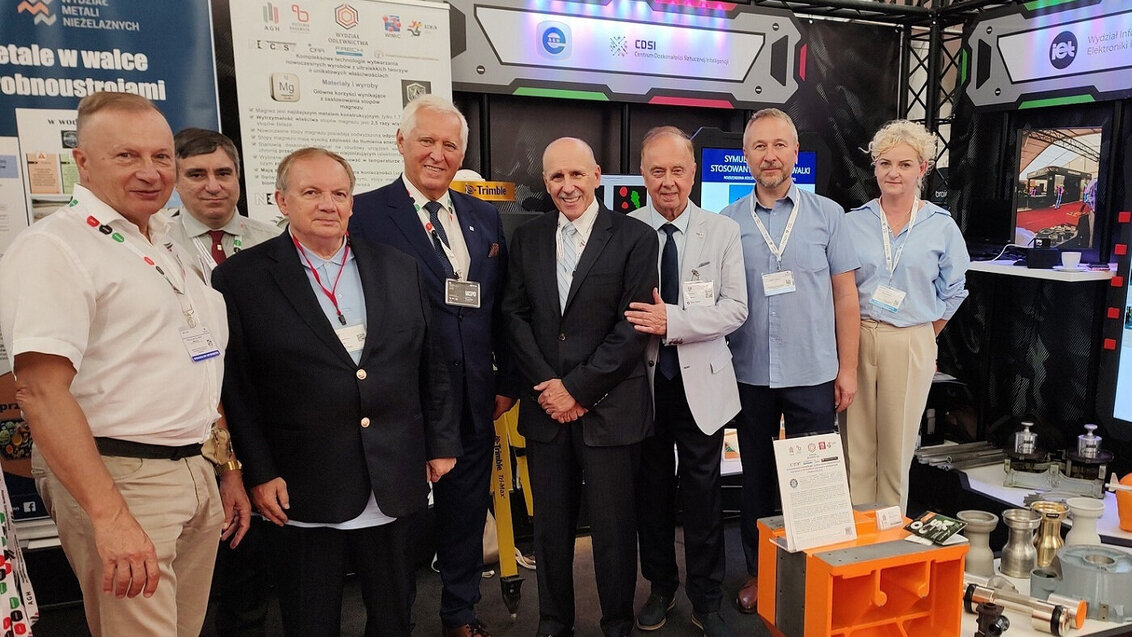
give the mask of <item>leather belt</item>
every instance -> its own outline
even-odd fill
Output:
[[[169,446],[149,444],[104,437],[95,437],[95,444],[101,455],[149,459],[179,460],[200,455],[202,446],[200,443],[180,446]]]

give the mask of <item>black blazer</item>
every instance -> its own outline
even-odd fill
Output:
[[[539,409],[533,386],[550,378],[561,378],[567,390],[589,412],[580,419],[585,443],[592,446],[614,446],[639,442],[652,432],[650,393],[643,354],[650,336],[636,331],[623,315],[631,301],[652,302],[652,289],[658,285],[658,243],[655,231],[644,223],[601,207],[578,264],[563,313],[560,308],[556,272],[556,238],[559,212],[552,211],[521,226],[512,238],[508,283],[503,306],[513,358],[524,381],[520,395],[524,403],[519,415],[520,434],[537,441],[550,442],[562,426]]]
[[[286,481],[290,500],[289,518],[305,522],[332,523],[349,520],[361,513],[372,491],[381,510],[392,517],[404,517],[427,507],[426,459],[458,456],[461,452],[457,421],[440,352],[430,325],[430,310],[415,262],[398,251],[352,239],[351,244],[361,278],[367,316],[367,334],[359,365],[355,365],[319,305],[288,231],[278,237],[232,256],[214,271],[212,283],[226,298],[230,333],[222,398],[237,454],[243,461],[245,482],[253,487],[280,476]]]
[[[402,179],[398,179],[386,186],[357,196],[354,201],[354,214],[350,222],[350,236],[391,246],[415,258],[419,264],[433,312],[434,330],[443,344],[456,402],[456,412],[462,415],[464,399],[470,402],[468,407],[476,430],[481,433],[493,431],[492,415],[495,394],[517,397],[517,388],[511,375],[505,340],[499,313],[507,266],[507,252],[501,218],[497,210],[490,204],[453,190],[449,190],[471,259],[468,278],[481,284],[481,308],[464,308],[448,305],[445,301],[445,276],[440,260],[423,228]]]

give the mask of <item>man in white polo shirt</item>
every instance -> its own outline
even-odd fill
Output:
[[[201,456],[201,444],[218,418],[223,349],[228,336],[223,300],[184,264],[184,256],[165,238],[166,224],[152,216],[168,201],[174,180],[173,138],[165,118],[148,100],[126,93],[96,93],[79,102],[77,148],[73,151],[80,178],[69,204],[19,235],[0,262],[0,325],[17,380],[17,398],[35,440],[32,467],[37,487],[57,525],[62,546],[82,588],[88,626],[94,635],[198,635],[204,618],[217,542],[231,508],[222,506],[212,463]],[[235,460],[221,477],[226,494],[238,493],[238,534],[246,530],[249,508]]]

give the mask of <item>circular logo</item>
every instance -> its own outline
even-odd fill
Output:
[[[562,53],[566,47],[566,36],[561,28],[553,26],[546,29],[543,33],[542,40],[542,44],[545,50],[549,53],[555,55]]]
[[[1072,63],[1076,56],[1078,44],[1076,38],[1072,32],[1064,31],[1055,36],[1050,48],[1050,62],[1056,69],[1064,69]]]

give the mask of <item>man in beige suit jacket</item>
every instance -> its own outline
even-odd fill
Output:
[[[629,214],[655,228],[661,248],[659,262],[661,289],[654,291],[654,303],[632,303],[626,317],[640,331],[654,335],[646,352],[648,376],[655,404],[655,434],[643,443],[638,495],[639,540],[642,573],[651,583],[651,597],[637,614],[636,625],[646,631],[663,627],[679,583],[674,544],[676,471],[673,445],[677,446],[686,566],[686,591],[694,610],[692,621],[709,637],[732,635],[719,613],[724,566],[724,550],[720,473],[723,427],[740,409],[737,383],[725,337],[747,319],[747,293],[738,225],[732,220],[704,211],[688,200],[696,169],[691,140],[676,127],[658,127],[647,134],[642,145],[641,168],[650,197],[649,205]]]

